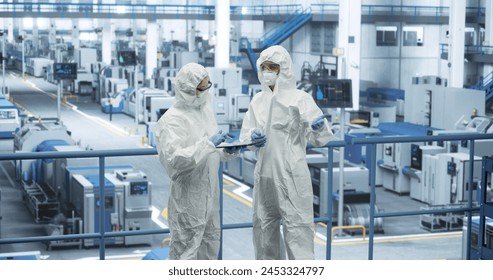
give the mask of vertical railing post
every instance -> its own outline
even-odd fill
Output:
[[[218,260],[222,260],[223,230],[223,162],[220,162],[219,171],[218,178],[219,176],[219,192],[220,220],[220,244],[218,256]]]
[[[104,238],[105,234],[105,191],[105,158],[101,156],[99,159],[99,231],[100,235],[99,240],[99,250],[100,260],[105,260],[105,242]],[[97,207],[97,199],[95,202]]]
[[[480,208],[479,215],[480,215],[479,220],[479,228],[477,244],[478,248],[477,256],[480,260],[483,253],[484,238],[485,233],[486,221],[485,205],[487,197],[487,188],[488,172],[491,172],[491,167],[486,165],[492,165],[488,162],[486,155],[482,159],[481,182],[480,195],[480,199],[479,204]],[[468,244],[470,244],[471,239],[468,239]]]
[[[375,143],[371,143],[369,147],[370,147],[370,168],[369,172],[370,176],[370,204],[369,215],[370,213],[369,222],[369,244],[368,259],[371,260],[373,259],[373,252],[374,230],[374,218],[375,212],[374,214],[376,199],[375,187],[376,169],[376,150],[377,148]]]
[[[469,149],[470,160],[469,169],[469,175],[468,182],[469,186],[468,191],[468,207],[469,209],[467,215],[468,219],[467,224],[467,236],[466,240],[471,240],[472,218],[472,212],[473,186],[473,176],[475,161],[475,155],[474,157],[475,149],[475,141],[470,139],[469,144],[470,148]],[[470,244],[471,246],[470,242],[465,242],[467,243],[466,248],[466,259],[469,260],[471,251]]]
[[[333,201],[332,192],[333,194],[333,188],[332,184],[333,180],[333,147],[328,147],[328,159],[327,182],[327,197],[326,195],[327,203],[327,217],[328,219],[326,229],[327,227],[326,240],[326,260],[331,260],[331,252],[332,232],[331,234],[332,226],[332,217],[333,213],[332,209]]]

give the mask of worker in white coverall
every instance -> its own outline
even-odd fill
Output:
[[[240,141],[267,139],[264,145],[250,146],[257,150],[257,158],[253,194],[253,239],[256,259],[282,259],[280,225],[282,224],[285,248],[289,259],[314,259],[314,237],[313,192],[310,174],[306,160],[307,142],[317,147],[327,144],[333,135],[322,111],[316,104],[311,95],[296,88],[296,78],[293,73],[291,58],[287,50],[280,46],[273,46],[261,52],[257,62],[258,76],[263,90],[254,96],[244,117],[240,135]]]
[[[215,147],[227,139],[227,133],[219,130],[211,105],[211,96],[208,90],[211,86],[208,73],[204,67],[195,63],[189,63],[180,70],[175,79],[175,103],[159,120],[156,126],[155,135],[156,145],[160,161],[165,168],[171,180],[169,193],[168,208],[169,225],[171,237],[169,253],[169,259],[202,259],[213,260],[218,258],[220,236],[219,197],[219,185],[218,174],[220,160],[233,158],[239,154],[238,148],[219,149]]]

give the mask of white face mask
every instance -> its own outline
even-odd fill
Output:
[[[199,98],[200,98],[210,90],[208,89],[202,91],[196,90],[196,97]]]
[[[209,95],[209,89],[202,91],[197,91],[196,96],[196,97],[193,101],[193,105],[200,105],[204,104],[207,100],[207,98]]]
[[[267,86],[271,86],[275,85],[276,81],[278,77],[278,74],[272,71],[263,71],[262,74],[264,78],[265,82]]]

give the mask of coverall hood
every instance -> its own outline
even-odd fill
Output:
[[[293,73],[292,65],[292,61],[289,54],[285,48],[281,46],[273,46],[261,52],[260,56],[257,61],[256,65],[258,70],[258,78],[262,85],[266,88],[265,81],[261,69],[261,64],[267,61],[280,65],[280,70],[278,78],[276,82],[275,87],[280,90],[285,89],[293,89],[296,85],[296,79]]]
[[[178,73],[175,79],[175,95],[177,106],[182,107],[197,107],[202,105],[210,101],[210,95],[208,92],[204,92],[200,97],[197,97],[196,94],[197,87],[203,79],[207,77],[208,73],[206,69],[201,65],[196,63],[189,63],[182,67]]]

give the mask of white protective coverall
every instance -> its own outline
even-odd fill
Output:
[[[180,70],[175,79],[175,103],[159,120],[155,128],[156,145],[160,161],[165,168],[171,180],[168,204],[168,212],[171,237],[169,259],[217,259],[219,250],[220,231],[219,202],[219,182],[218,177],[220,159],[230,159],[235,157],[218,148],[208,139],[219,131],[211,104],[211,96],[207,91],[196,97],[196,88],[203,79],[209,75],[207,71],[202,65],[191,63],[186,65]]]
[[[267,141],[264,147],[258,149],[253,194],[253,237],[256,259],[281,259],[280,241],[280,227],[281,221],[288,259],[314,259],[313,191],[310,174],[306,160],[306,152],[307,142],[317,147],[325,145],[334,136],[326,121],[320,130],[313,131],[311,127],[312,121],[323,114],[322,110],[317,106],[311,95],[296,88],[296,79],[293,73],[291,58],[287,50],[280,46],[273,46],[263,51],[257,61],[258,77],[262,85],[262,91],[255,95],[244,118],[240,135],[240,140],[245,141],[250,139],[252,131],[257,128],[266,134]],[[280,71],[273,91],[266,85],[260,66],[266,60],[280,65]]]

